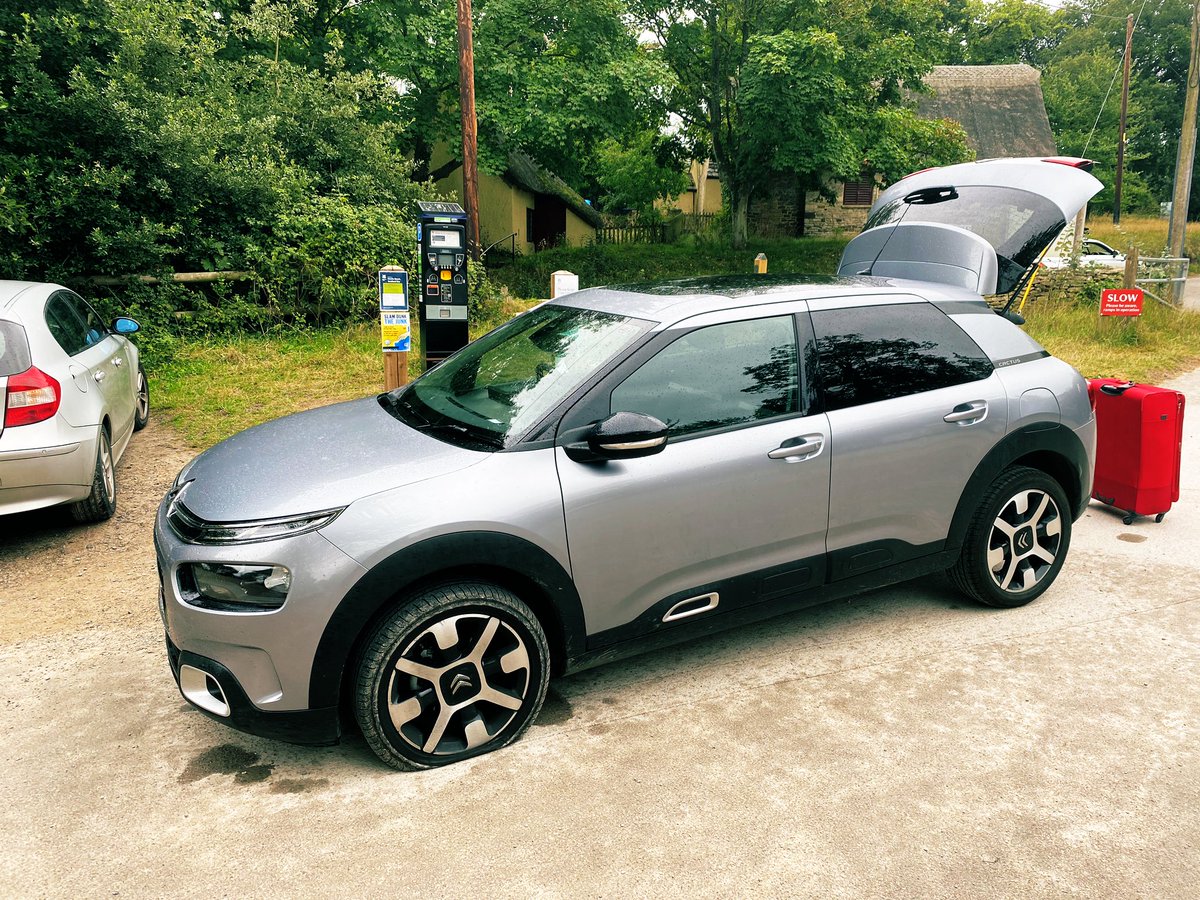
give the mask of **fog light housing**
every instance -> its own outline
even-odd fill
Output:
[[[226,612],[271,612],[284,606],[291,583],[291,571],[284,566],[269,564],[242,564],[194,563],[180,566],[178,578],[181,597],[189,605],[204,609]]]

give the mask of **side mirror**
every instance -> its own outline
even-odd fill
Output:
[[[580,430],[579,439],[566,444],[564,448],[570,458],[579,462],[597,462],[645,457],[661,452],[666,446],[668,438],[668,427],[661,420],[645,414],[630,412],[618,412],[593,425]]]
[[[140,324],[135,320],[128,317],[117,317],[111,324],[110,329],[117,334],[122,335],[127,335],[132,334],[140,330]]]

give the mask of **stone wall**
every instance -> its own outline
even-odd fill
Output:
[[[769,238],[780,237],[853,235],[861,230],[867,219],[869,206],[846,206],[841,203],[842,187],[840,182],[832,186],[837,199],[831,202],[815,191],[802,192],[798,177],[792,173],[775,173],[761,194],[751,201],[748,216],[748,230],[753,236]]]
[[[869,210],[869,206],[845,206],[838,200],[830,202],[816,192],[809,192],[806,199],[805,223],[804,234],[808,236],[822,236],[853,235],[859,233],[866,221]]]

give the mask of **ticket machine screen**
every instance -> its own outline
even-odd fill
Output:
[[[429,244],[430,248],[442,249],[442,248],[453,249],[461,249],[462,245],[462,233],[457,230],[430,229],[429,236]]]

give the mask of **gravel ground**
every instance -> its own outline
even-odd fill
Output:
[[[1184,497],[1163,523],[1122,524],[1118,515],[1094,504],[1077,526],[1070,558],[1054,590],[1026,609],[993,612],[964,603],[942,579],[925,579],[557,681],[539,721],[516,746],[439,771],[407,774],[384,769],[356,736],[336,748],[306,749],[245,736],[210,721],[184,705],[168,673],[157,614],[150,523],[158,500],[189,453],[169,431],[153,425],[135,438],[120,468],[120,511],[110,524],[79,528],[50,513],[0,519],[0,824],[7,841],[0,863],[0,896],[612,896],[1127,896],[1191,898],[1200,894],[1200,542],[1200,428],[1187,428]],[[1200,372],[1175,383],[1200,397]]]

